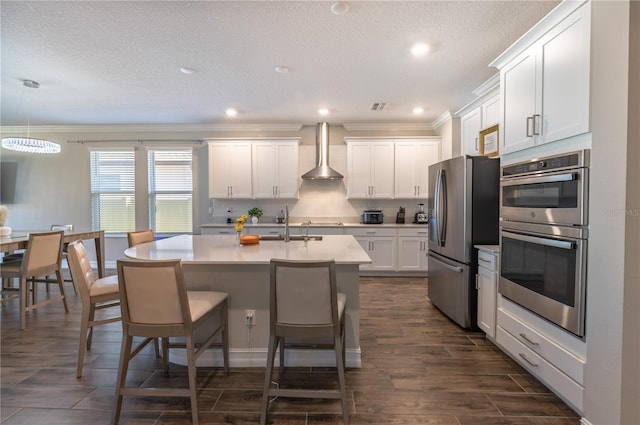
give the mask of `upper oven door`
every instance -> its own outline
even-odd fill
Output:
[[[583,226],[588,224],[588,168],[577,168],[575,169],[503,178],[501,179],[500,206],[500,215],[503,220],[539,223]]]

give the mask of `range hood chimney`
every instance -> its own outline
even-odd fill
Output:
[[[329,141],[328,122],[317,123],[316,140],[316,167],[302,175],[302,179],[309,180],[338,180],[343,179],[343,176],[328,165],[329,157]]]

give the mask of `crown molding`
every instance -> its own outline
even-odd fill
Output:
[[[15,132],[26,133],[74,133],[144,132],[255,132],[283,132],[287,131],[296,132],[301,130],[302,124],[293,123],[289,124],[186,124],[130,125],[64,125],[20,126],[0,126],[0,133],[11,133]]]
[[[429,131],[433,130],[432,124],[424,123],[344,123],[343,126],[347,131]]]
[[[444,124],[453,118],[451,113],[450,111],[446,111],[432,123],[433,129],[437,129]]]

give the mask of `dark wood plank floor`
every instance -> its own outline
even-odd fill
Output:
[[[352,424],[428,424],[579,425],[579,417],[559,399],[479,333],[462,330],[433,307],[427,298],[426,279],[404,278],[361,278],[361,334],[362,368],[346,371]],[[60,302],[47,305],[27,315],[27,327],[23,332],[18,330],[17,301],[11,301],[1,308],[1,423],[9,425],[71,424],[86,425],[109,424],[118,364],[121,331],[119,322],[96,328],[92,350],[87,354],[83,377],[76,381],[75,373],[81,304],[79,298],[68,285],[70,313],[65,314]],[[227,377],[218,369],[199,368],[199,406],[201,422],[205,424],[258,424],[264,368],[233,369]],[[125,401],[121,424],[190,424],[189,399],[137,398],[127,397]],[[339,401],[278,399],[270,407],[270,423],[286,425],[341,424]],[[135,358],[129,377],[129,382],[144,385],[170,381],[171,385],[186,385],[185,368],[173,364],[169,377],[164,376],[159,363],[150,348]],[[297,369],[286,372],[282,379],[320,385],[335,382],[335,372],[324,369]]]

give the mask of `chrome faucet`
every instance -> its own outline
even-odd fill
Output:
[[[289,222],[289,218],[288,205],[285,205],[284,215],[285,227],[285,233],[284,242],[288,242],[290,241]]]

